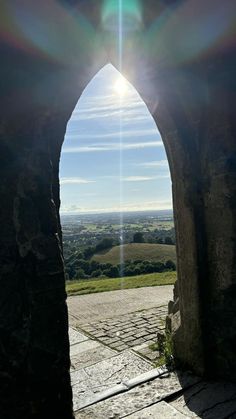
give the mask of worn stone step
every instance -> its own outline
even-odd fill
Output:
[[[77,412],[76,419],[103,419],[122,418],[135,413],[141,410],[164,400],[172,395],[178,394],[178,392],[195,385],[199,382],[199,378],[186,373],[176,372],[162,374],[154,379],[149,378],[154,375],[155,371],[154,369],[146,374],[146,382],[143,381],[144,377],[140,376],[126,383],[126,390],[122,387],[114,389],[122,393],[111,397],[112,395],[111,389],[107,394],[107,398],[104,400],[87,407]]]
[[[149,407],[143,409],[130,415],[126,416],[129,419],[144,419],[148,418],[159,419],[185,419],[188,417],[178,411],[173,407],[164,401],[160,402],[155,404]]]
[[[121,390],[127,390],[126,382],[139,376],[143,372],[151,371],[153,368],[152,364],[133,352],[129,350],[126,350],[121,353],[115,355],[89,366],[71,372],[71,377],[73,396],[74,410],[77,410],[93,403],[100,399],[100,394],[105,391],[108,391],[117,385],[121,385]],[[79,345],[88,343],[86,341]]]

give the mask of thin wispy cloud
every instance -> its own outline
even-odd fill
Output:
[[[129,96],[121,102],[117,100],[117,96],[113,95],[107,96],[98,96],[90,100],[87,99],[83,106],[76,106],[72,116],[72,120],[80,114],[85,114],[97,112],[102,113],[103,111],[107,112],[108,110],[113,111],[111,110],[128,109],[139,108],[143,110],[145,106],[136,95]]]
[[[70,121],[71,124],[75,123],[79,121],[98,120],[101,118],[112,118],[113,122],[117,122],[122,117],[122,121],[126,123],[133,120],[141,122],[145,122],[150,121],[150,115],[144,114],[142,109],[126,108],[118,109],[120,108],[108,108],[102,112],[97,109],[93,111],[87,112],[88,111],[80,112],[72,117],[74,118]]]
[[[85,134],[87,133],[80,134],[76,133],[74,134],[70,133],[65,136],[65,140],[77,140],[81,138],[84,139],[105,139],[103,138],[109,139],[107,138],[113,139],[113,138],[117,139],[120,135],[119,131],[114,131],[116,132],[101,133],[97,133]],[[152,129],[143,128],[145,129],[135,130],[122,130],[121,134],[122,138],[130,138],[135,137],[133,138],[142,137],[155,137],[160,138],[160,134],[158,133],[156,129]],[[161,142],[163,145],[162,141]]]
[[[90,180],[78,177],[63,177],[60,179],[60,183],[61,185],[76,184],[85,184],[94,183],[97,181],[91,180]]]
[[[169,168],[168,161],[166,160],[162,160],[158,161],[144,162],[137,164],[140,166],[146,168]]]
[[[148,148],[163,147],[163,143],[160,141],[153,141],[151,142],[126,143],[121,144],[117,143],[113,144],[106,143],[94,144],[86,146],[65,147],[62,151],[62,153],[90,153],[97,152],[118,151],[135,150]]]
[[[148,169],[157,169],[162,172],[165,171],[165,172],[168,171],[169,173],[169,165],[168,160],[156,160],[158,161],[153,161],[137,163],[134,163],[134,166],[143,167],[141,168]]]
[[[151,116],[146,106],[137,93],[130,87],[127,91],[125,97],[122,98],[122,101],[117,100],[117,94],[112,93],[108,95],[100,95],[89,97],[87,97],[86,101],[81,103],[80,106],[77,105],[74,110],[70,122],[72,124],[78,121],[97,120],[101,118],[110,118],[115,119],[119,117],[119,115],[122,116],[123,122],[127,122],[131,120],[135,117],[137,122],[137,120],[145,122],[150,121]]]
[[[167,175],[149,176],[131,176],[123,177],[122,180],[126,182],[138,182],[147,181],[151,181],[159,179],[166,179],[170,177],[169,174]]]
[[[127,177],[123,177],[122,180],[126,182],[138,182],[154,180],[156,179],[156,177],[140,176],[129,176]]]

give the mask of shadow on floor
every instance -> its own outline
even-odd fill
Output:
[[[198,417],[206,419],[236,419],[236,384],[228,382],[216,381],[202,381],[185,390],[183,394],[169,400],[169,404],[188,417]],[[182,376],[183,375],[179,374],[179,380],[181,384]]]

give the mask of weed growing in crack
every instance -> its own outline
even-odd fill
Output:
[[[159,367],[165,364],[168,368],[174,368],[173,347],[173,343],[172,339],[171,334],[168,330],[164,333],[157,332],[157,342],[153,344],[149,345],[149,347],[152,351],[156,351],[160,353],[159,354],[157,361],[156,361],[154,366]]]

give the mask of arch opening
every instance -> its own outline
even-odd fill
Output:
[[[176,278],[176,260],[170,174],[164,145],[155,122],[146,106],[135,89],[112,65],[108,64],[99,72],[88,85],[80,98],[68,123],[60,163],[61,203],[61,214],[68,295],[78,294],[78,297],[69,298],[68,302],[70,315],[77,317],[77,328],[90,334],[94,339],[98,338],[101,346],[107,345],[109,350],[128,350],[143,344],[139,355],[144,357],[139,372],[144,372],[147,367],[145,357],[156,358],[156,334],[167,313],[167,304],[172,295],[172,286]],[[94,308],[90,312],[90,317],[85,320],[83,310],[79,304],[79,294],[94,293]],[[131,339],[122,327],[112,328],[114,317],[118,321],[122,318],[135,320]],[[130,309],[125,306],[124,289],[133,290],[137,300]],[[105,294],[95,294],[99,291],[121,291],[120,296],[113,300],[113,307],[111,311]],[[154,301],[158,293],[158,288],[154,285],[167,285],[168,289],[166,296],[155,305]],[[140,316],[137,314],[141,309],[145,311],[148,324],[139,329]],[[107,314],[97,312],[96,300],[98,305],[104,304],[104,310],[110,310]],[[73,354],[72,344],[72,365],[76,365],[78,356]],[[156,309],[159,325],[152,319]],[[164,301],[166,306],[161,313],[159,307]],[[145,306],[142,289],[147,293]],[[134,367],[128,374],[138,374]],[[70,324],[74,335],[74,321]],[[147,326],[153,327],[151,334]],[[106,334],[102,327],[106,324]],[[97,336],[97,327],[101,335]],[[151,291],[153,285],[155,292]]]

